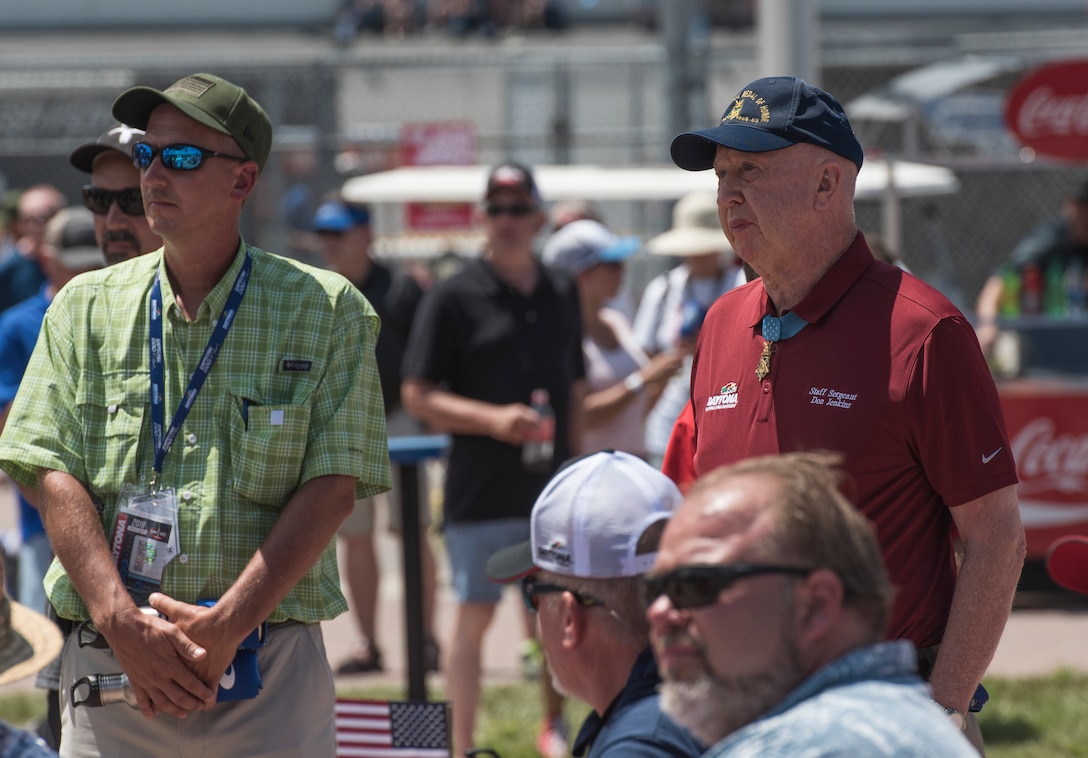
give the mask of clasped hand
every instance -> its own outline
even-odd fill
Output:
[[[219,681],[234,658],[239,640],[230,634],[224,634],[215,609],[181,602],[161,593],[152,593],[148,603],[165,618],[144,613],[135,608],[114,618],[107,629],[103,630],[116,658],[127,675],[136,695],[139,709],[147,719],[164,712],[182,719],[190,712],[211,709],[215,704]]]

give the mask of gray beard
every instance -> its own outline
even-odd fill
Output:
[[[760,717],[787,696],[805,677],[796,645],[783,634],[783,661],[763,673],[726,677],[714,675],[707,664],[695,679],[687,681],[665,681],[661,687],[661,708],[675,722],[688,730],[705,745],[711,746]]]

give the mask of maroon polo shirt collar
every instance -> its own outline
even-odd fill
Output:
[[[871,265],[874,259],[862,233],[858,232],[856,238],[847,250],[792,311],[809,324],[816,323],[834,307]],[[764,316],[771,310],[769,297],[764,289],[754,312],[750,318],[750,327],[758,328]]]

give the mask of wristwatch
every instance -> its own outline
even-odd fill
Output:
[[[942,706],[944,712],[959,731],[965,732],[966,728],[966,716],[962,711],[946,706]]]
[[[640,372],[633,372],[624,379],[623,386],[629,391],[633,393],[639,393],[644,387],[644,380]]]

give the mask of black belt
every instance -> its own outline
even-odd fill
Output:
[[[90,620],[76,621],[60,618],[57,623],[61,626],[62,632],[66,635],[74,632],[78,634],[77,643],[79,647],[90,647],[94,649],[109,649],[110,645],[104,636],[96,630]],[[301,625],[306,623],[298,620],[290,619],[284,621],[267,623],[267,632],[271,633],[293,625]]]

